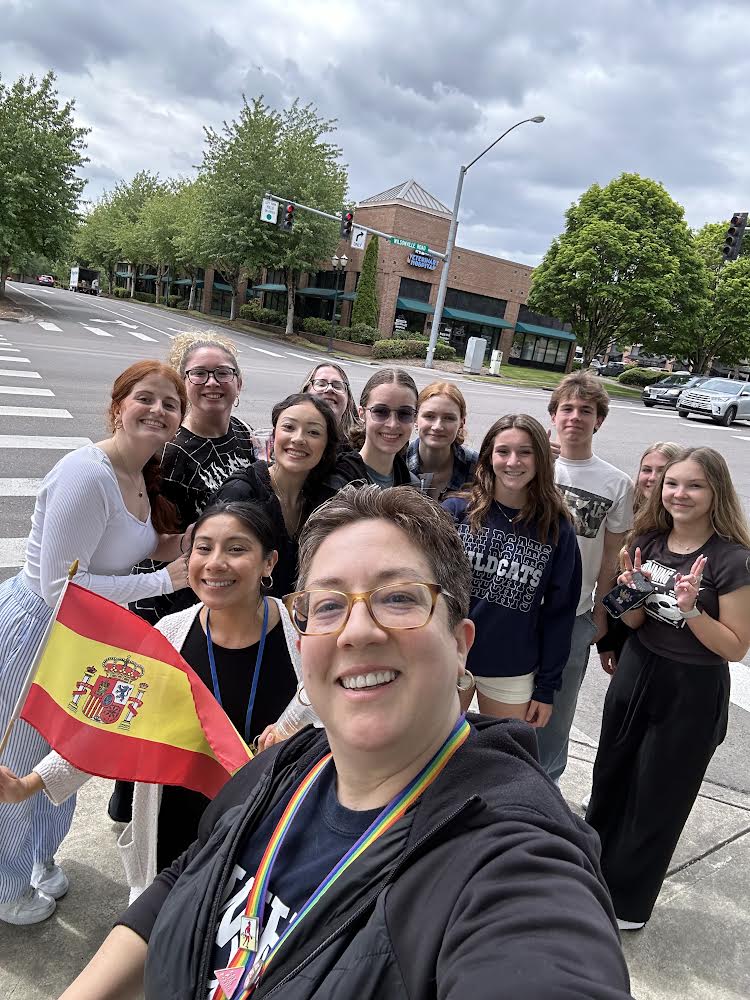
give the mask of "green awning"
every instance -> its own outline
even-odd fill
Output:
[[[180,286],[190,286],[192,283],[192,279],[188,278],[183,278],[175,280],[172,284]],[[196,279],[196,286],[203,286],[204,282],[203,279]]]
[[[339,295],[339,301],[354,301],[356,298],[356,292],[346,292],[346,293]]]
[[[140,280],[156,280],[158,275],[153,274],[140,274],[136,276]]]
[[[407,311],[416,312],[426,314],[430,314],[434,313],[434,307],[428,303],[411,298],[399,297],[397,300],[397,308]]]
[[[214,282],[213,285],[213,289],[228,292],[232,292],[233,290],[231,286],[226,284]]]
[[[443,317],[445,318],[494,327],[512,328],[512,324],[501,318],[449,307],[445,307],[443,311]]]
[[[264,284],[253,285],[253,290],[257,292],[285,292],[288,290],[285,284],[264,283]]]
[[[301,296],[308,296],[329,299],[333,299],[335,295],[334,289],[314,287],[309,287],[297,288],[297,294]],[[343,296],[339,295],[339,299]]]
[[[576,341],[575,335],[568,331],[563,331],[520,322],[516,323],[516,330],[520,332],[534,334],[554,339],[566,341]]]
[[[116,271],[115,273],[117,277],[127,278],[131,277],[131,272],[125,271]]]

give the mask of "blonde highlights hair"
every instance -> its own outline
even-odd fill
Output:
[[[234,342],[229,339],[211,332],[199,330],[195,332],[187,332],[179,335],[172,341],[168,357],[168,363],[184,378],[190,357],[198,350],[202,348],[215,348],[225,353],[232,363],[241,379],[240,367],[237,355],[237,348]]]
[[[633,503],[634,513],[638,513],[646,503],[648,498],[643,492],[640,486],[639,482],[642,465],[646,457],[650,454],[655,452],[664,456],[667,460],[671,460],[677,457],[683,449],[683,446],[670,441],[658,441],[653,443],[644,450],[639,460],[634,491],[634,498]],[[661,490],[661,476],[659,482],[654,486],[654,490]]]
[[[459,428],[455,440],[455,444],[460,445],[465,441],[466,433],[465,423],[467,414],[466,402],[464,396],[454,384],[444,381],[436,381],[423,388],[419,393],[417,401],[417,416],[422,406],[429,400],[438,396],[444,396],[456,405],[460,414]]]
[[[714,532],[724,539],[750,548],[750,527],[733,484],[727,463],[719,452],[709,447],[692,447],[681,450],[665,467],[658,486],[654,488],[648,501],[637,514],[633,529],[633,538],[654,531],[667,533],[673,529],[673,519],[663,505],[661,487],[671,468],[678,463],[693,461],[701,467],[712,492],[710,519]]]
[[[339,428],[343,439],[349,439],[360,428],[361,423],[347,374],[340,365],[332,361],[326,360],[315,365],[305,379],[299,392],[311,393],[313,379],[321,368],[333,368],[339,375],[346,388],[347,400],[347,405],[339,421]]]

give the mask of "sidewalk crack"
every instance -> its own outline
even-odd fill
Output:
[[[732,843],[740,839],[750,833],[750,825],[726,838],[699,855],[686,861],[672,869],[668,870],[665,880],[685,870],[715,853]]]

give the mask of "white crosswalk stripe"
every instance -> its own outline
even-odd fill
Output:
[[[5,362],[25,363],[28,364],[30,363],[30,359],[23,357],[15,357],[9,354],[10,355],[0,355],[0,361]],[[6,350],[6,347],[1,349]]]
[[[22,386],[8,386],[0,385],[0,394],[30,396],[41,396],[52,397],[55,395],[53,391],[46,388],[42,388]]]
[[[38,321],[38,325],[43,329],[47,331],[54,332],[62,332],[61,328],[54,323],[47,321]]]
[[[5,377],[34,378],[42,379],[42,377],[38,372],[32,371],[27,371],[0,369],[0,376]]]
[[[98,336],[107,337],[113,337],[113,334],[109,332],[96,327],[89,326],[85,324],[81,324],[85,329],[94,334]]]
[[[20,349],[11,346],[6,342],[0,344],[0,349],[6,352],[13,352],[20,353]]]
[[[70,451],[93,443],[89,437],[63,437],[44,435],[0,435],[0,449],[20,449],[59,450]]]
[[[6,478],[0,480],[0,496],[9,497],[36,497],[43,479],[25,478]]]
[[[129,330],[130,335],[139,339],[143,341],[156,342],[155,338],[149,336],[134,330]]]
[[[4,405],[0,405],[0,416],[13,416],[39,418],[62,419],[72,418],[72,414],[67,409],[57,408],[27,407]]]
[[[25,557],[26,538],[0,538],[0,569],[15,568],[19,568],[23,565]]]

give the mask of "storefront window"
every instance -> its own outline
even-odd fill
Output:
[[[567,361],[570,341],[562,340],[517,332],[514,336],[510,351],[509,360],[516,364],[527,364],[533,367],[553,368],[563,370]]]

